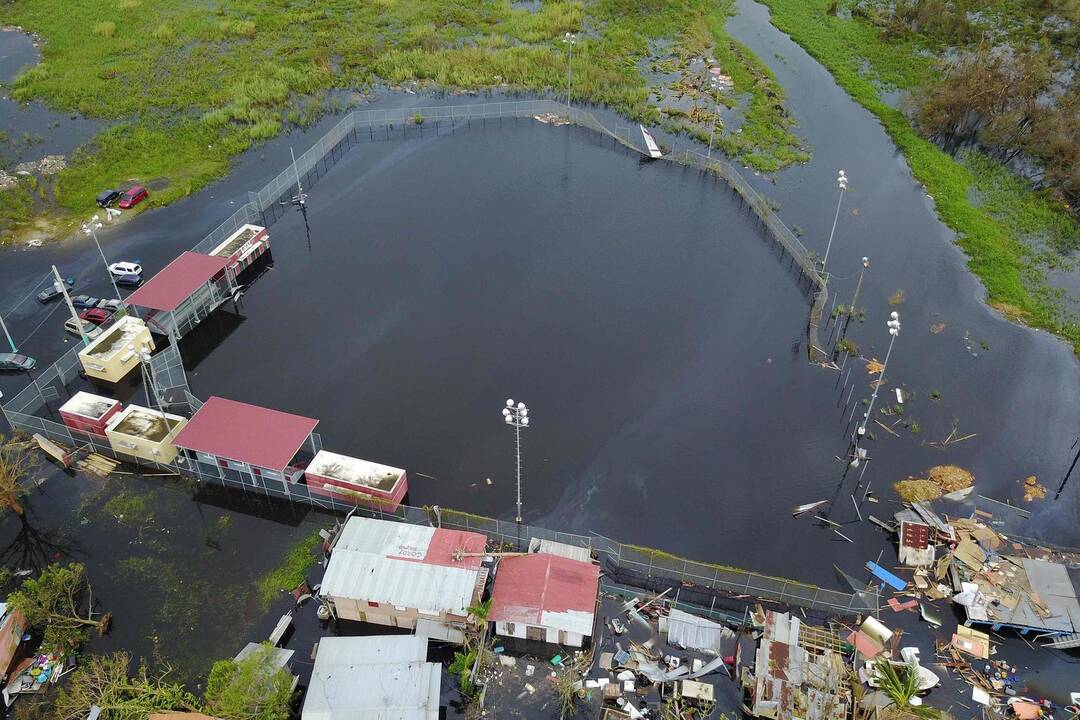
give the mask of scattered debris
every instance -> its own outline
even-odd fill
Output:
[[[931,334],[938,334],[942,332],[946,327],[945,323],[938,322],[930,325],[929,329]]]
[[[1036,500],[1040,500],[1045,499],[1047,492],[1047,488],[1038,482],[1036,476],[1029,476],[1023,481],[1024,489],[1024,500],[1030,502]]]
[[[968,488],[974,486],[974,476],[968,471],[954,465],[942,465],[930,468],[927,472],[925,478],[917,478],[913,477],[893,483],[895,490],[902,499],[909,502],[933,500],[939,498],[943,495]]]
[[[534,119],[542,123],[557,126],[562,126],[572,124],[571,120],[551,112],[534,115]]]

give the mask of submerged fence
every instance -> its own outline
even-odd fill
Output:
[[[508,118],[532,118],[538,116],[567,119],[573,124],[590,129],[644,156],[648,153],[631,133],[621,134],[614,132],[587,110],[550,100],[525,100],[459,105],[352,111],[343,117],[312,146],[262,188],[248,193],[249,201],[192,248],[197,252],[209,252],[243,224],[256,223],[268,226],[289,209],[298,184],[310,189],[356,143],[367,140],[415,137],[424,133],[424,128],[447,123],[452,127]],[[822,313],[827,299],[827,287],[812,255],[795,235],[779,218],[762,195],[755,190],[733,164],[687,149],[668,153],[664,158],[720,177],[741,197],[763,225],[770,238],[781,247],[809,286],[811,307],[807,329],[809,354],[812,360],[826,356],[818,336]]]
[[[263,479],[262,483],[248,483],[242,475],[209,474],[205,468],[185,466],[183,459],[169,467],[116,452],[103,437],[75,430],[42,415],[53,413],[48,403],[58,399],[81,369],[77,346],[70,349],[31,384],[0,407],[13,429],[38,434],[70,447],[93,451],[139,466],[181,473],[202,484],[230,488],[271,500],[298,502],[333,512],[352,512],[417,524],[431,524],[483,533],[496,542],[519,546],[532,537],[591,548],[611,573],[644,586],[669,582],[741,596],[749,596],[826,612],[858,613],[877,612],[878,596],[872,593],[849,594],[742,570],[690,560],[596,536],[567,533],[446,509],[401,506],[395,512],[359,507],[336,498],[312,493],[309,486]],[[250,200],[196,244],[192,250],[206,254],[247,223],[269,226],[289,208],[298,183],[309,189],[356,143],[367,140],[423,134],[425,125],[447,123],[452,128],[506,118],[559,117],[604,135],[638,153],[647,154],[629,135],[620,138],[588,111],[547,99],[451,106],[354,111],[345,116],[297,160],[258,191],[248,193]],[[809,285],[813,297],[808,328],[810,355],[823,354],[818,338],[818,327],[827,290],[811,254],[732,165],[684,149],[664,157],[722,178],[744,200]],[[175,342],[155,356],[151,369],[160,395],[171,412],[192,415],[202,404],[190,391]]]

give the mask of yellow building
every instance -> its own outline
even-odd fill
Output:
[[[171,464],[179,451],[173,442],[176,436],[188,422],[186,418],[135,405],[131,405],[111,418],[104,431],[114,452],[163,464]]]
[[[79,352],[80,361],[87,376],[113,383],[120,381],[139,363],[139,354],[142,350],[153,351],[155,347],[149,330],[141,319],[131,316],[126,316],[121,318],[87,346]]]

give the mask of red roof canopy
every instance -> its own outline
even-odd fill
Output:
[[[492,591],[492,600],[487,620],[497,622],[517,622],[541,626],[543,613],[559,613],[573,611],[594,613],[598,589],[599,567],[595,564],[545,553],[533,553],[521,556],[510,556],[502,558],[499,563]]]
[[[162,311],[173,311],[202,285],[209,281],[227,266],[229,259],[186,251],[155,275],[141,287],[127,297],[126,304]]]
[[[176,437],[174,443],[179,447],[277,471],[283,470],[295,456],[317,424],[318,420],[222,398],[212,395]]]

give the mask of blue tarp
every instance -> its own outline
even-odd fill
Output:
[[[898,591],[903,591],[907,585],[906,581],[872,561],[867,561],[866,567],[870,572],[878,578],[894,588]]]

